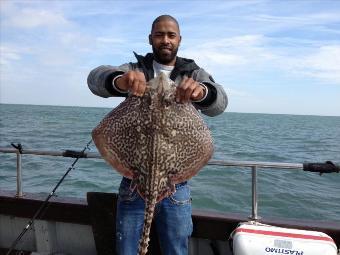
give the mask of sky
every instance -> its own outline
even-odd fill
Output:
[[[23,1],[7,0],[0,0],[0,103],[105,107],[113,107],[123,100],[119,98],[101,98],[92,94],[87,86],[87,76],[92,69],[100,65],[110,65],[117,66],[124,63],[134,61],[133,51],[143,55],[151,51],[148,39],[152,22],[158,15],[169,14],[175,17],[180,25],[182,39],[178,56],[194,59],[196,63],[212,75],[216,81],[223,86],[228,95],[229,101],[227,111],[234,112],[340,116],[340,1],[334,0],[315,1],[311,0],[195,1],[137,1],[51,0],[47,1],[27,0]]]

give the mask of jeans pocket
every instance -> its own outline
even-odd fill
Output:
[[[191,198],[190,189],[188,185],[187,184],[185,185],[180,185],[177,187],[176,188],[176,192],[173,194],[169,196],[169,198],[170,202],[177,205],[181,205],[190,204],[191,202]]]
[[[130,186],[130,182],[123,180],[120,185],[119,190],[119,200],[123,202],[131,202],[137,199],[138,195],[137,189],[135,189],[132,191],[131,192]]]

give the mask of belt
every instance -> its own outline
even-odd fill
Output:
[[[187,184],[187,181],[186,181],[179,183],[175,184],[175,187],[176,189],[183,186]],[[127,184],[130,184],[132,180],[125,177],[123,177],[122,179],[122,183],[123,182]]]

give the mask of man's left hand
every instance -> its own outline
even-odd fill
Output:
[[[190,100],[194,101],[198,101],[202,99],[204,96],[206,92],[204,89],[204,87],[200,85],[197,81],[193,80],[192,78],[184,77],[181,83],[177,86],[176,93],[176,102],[181,103],[186,103],[190,101]]]

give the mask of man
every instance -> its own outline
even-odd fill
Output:
[[[176,99],[177,103],[191,103],[204,114],[210,116],[215,116],[223,112],[227,105],[227,97],[221,85],[216,84],[209,74],[195,64],[193,60],[177,57],[177,52],[181,41],[181,37],[178,22],[172,16],[162,15],[154,20],[149,38],[153,53],[142,56],[135,54],[138,62],[124,64],[118,67],[108,66],[100,66],[90,72],[88,79],[88,84],[91,91],[95,94],[102,97],[121,96],[126,97],[129,93],[136,96],[143,96],[147,81],[157,76],[160,72],[164,72],[167,76],[177,84]],[[176,192],[172,195],[159,202],[156,206],[154,219],[163,255],[179,255],[188,254],[188,239],[192,233],[191,204],[190,191],[187,182],[176,184]],[[131,192],[130,187],[131,180],[123,178],[119,190],[119,195],[117,204],[116,233],[116,246],[118,255],[136,255],[143,225],[144,211],[145,205],[143,200],[135,190]]]

